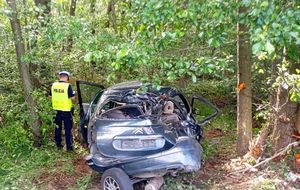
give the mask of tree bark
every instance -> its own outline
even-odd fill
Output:
[[[296,129],[299,136],[300,134],[300,110],[298,107],[297,119],[296,124]]]
[[[96,0],[91,0],[90,7],[91,18],[92,17],[96,16],[95,15],[96,7]],[[93,35],[96,34],[97,22],[96,24],[95,20],[92,20],[92,30],[91,32]],[[91,63],[90,61],[92,67],[95,68],[96,66],[96,62],[92,60]],[[92,73],[93,75],[93,72]]]
[[[70,13],[69,11],[70,15],[71,16],[75,16],[76,6],[76,0],[71,0],[70,9]]]
[[[108,5],[107,12],[108,18],[109,18],[108,22],[108,26],[109,28],[111,24],[116,34],[118,32],[117,29],[116,17],[115,6],[116,3],[115,0],[110,0]]]
[[[237,34],[237,69],[238,67],[237,76],[237,86],[238,84],[237,93],[237,153],[241,156],[247,153],[249,144],[252,137],[252,95],[251,88],[252,90],[251,73],[251,50],[248,29],[246,25],[239,23],[238,22],[237,27],[238,36]],[[247,10],[243,7],[240,7],[238,11],[239,11],[239,15]]]
[[[270,107],[269,108],[270,112],[268,117],[267,124],[260,132],[256,140],[255,146],[250,148],[252,149],[249,151],[252,152],[252,156],[257,157],[257,158],[261,156],[264,151],[265,147],[265,144],[268,136],[272,133],[274,124],[273,118],[274,119],[275,110],[271,108],[276,104],[276,89],[274,90],[273,88],[269,87],[269,95],[268,100],[269,98],[269,103]],[[271,76],[270,84],[273,84],[278,76],[278,72],[277,65],[279,64],[279,60],[277,59],[275,59],[272,63],[271,69],[271,73],[270,78]]]
[[[90,7],[91,18],[92,17],[94,17],[95,10],[96,0],[91,0]],[[96,24],[93,18],[92,23],[92,34],[95,34],[96,32],[95,27],[96,29]]]
[[[69,36],[67,39],[66,43],[63,47],[63,52],[64,50],[64,49],[68,52],[70,52],[72,48],[73,44],[73,40],[72,36]],[[69,13],[71,17],[74,17],[75,16],[76,8],[76,0],[71,0]]]
[[[275,111],[274,118],[273,116],[274,126],[272,136],[273,151],[276,152],[287,145],[292,142],[292,134],[294,133],[296,121],[297,121],[297,112],[298,108],[297,103],[290,101],[289,94],[289,89],[285,89],[280,85],[277,89],[277,93]]]
[[[296,129],[297,120],[298,104],[290,100],[289,91],[290,89],[286,83],[284,79],[285,75],[281,73],[283,80],[277,88],[276,100],[274,108],[274,112],[273,116],[274,126],[272,136],[272,147],[274,152],[276,152],[282,148],[286,146],[293,141],[292,136]],[[282,60],[280,61],[280,65],[286,63],[286,48],[283,48],[282,53]],[[297,67],[297,65],[291,63],[289,70],[290,73],[294,71]],[[277,77],[280,75],[278,73]]]
[[[33,119],[32,128],[33,136],[35,144],[36,145],[40,145],[40,129],[41,121],[37,112],[35,112],[36,108],[36,103],[31,94],[34,90],[34,86],[30,76],[28,66],[27,64],[23,62],[22,57],[24,56],[25,52],[25,48],[22,36],[21,26],[18,17],[15,0],[7,0],[7,2],[9,6],[12,10],[11,16],[9,17],[13,34],[16,51],[17,61],[19,72],[21,79],[25,97],[25,100],[28,106],[29,112],[30,110],[31,118]]]

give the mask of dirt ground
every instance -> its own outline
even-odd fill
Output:
[[[33,182],[39,187],[45,188],[45,187],[49,190],[62,190],[67,189],[76,185],[78,178],[80,178],[86,176],[87,174],[92,172],[91,170],[83,158],[79,158],[70,163],[74,166],[74,170],[73,171],[67,170],[63,171],[59,170],[67,163],[61,161],[57,162],[53,168],[57,168],[57,171],[50,170],[44,169],[40,175],[38,176],[40,177],[35,178]]]

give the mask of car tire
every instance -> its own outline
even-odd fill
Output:
[[[133,186],[132,182],[129,177],[122,169],[116,168],[112,168],[107,170],[102,174],[101,181],[101,190],[133,190]]]

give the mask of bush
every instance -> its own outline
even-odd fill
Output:
[[[6,157],[17,157],[21,155],[19,154],[29,154],[32,149],[32,145],[33,143],[30,136],[30,132],[25,130],[22,126],[20,122],[16,122],[15,124],[9,127],[5,127],[1,128],[0,133],[0,141],[1,151],[0,149],[1,155],[2,155]]]
[[[199,95],[204,97],[211,101],[218,106],[221,107],[228,105],[234,105],[233,102],[235,102],[235,88],[236,82],[233,80],[227,80],[223,79],[225,80],[203,80],[196,83],[189,83],[187,88],[183,89],[184,93],[188,95],[188,96]]]

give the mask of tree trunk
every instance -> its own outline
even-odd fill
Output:
[[[111,24],[114,30],[116,34],[117,32],[117,26],[116,19],[115,4],[116,4],[115,0],[110,0],[108,6],[107,10],[107,14],[109,19],[108,23],[108,27],[110,27]]]
[[[289,96],[289,90],[284,88],[280,85],[277,90],[276,104],[275,108],[275,112],[273,120],[274,122],[274,126],[272,136],[273,151],[275,152],[286,146],[290,143],[292,142],[292,134],[294,133],[296,121],[297,119],[297,112],[298,108],[297,103],[290,101]]]
[[[71,0],[70,9],[70,16],[75,16],[76,6],[76,0]]]
[[[237,82],[238,86],[237,91],[237,153],[241,156],[247,153],[249,144],[252,137],[252,95],[251,88],[252,90],[251,73],[251,50],[247,26],[238,22],[237,27],[238,36],[237,34],[237,69],[238,67],[237,76]],[[239,15],[247,10],[243,7],[239,7]]]
[[[22,37],[22,33],[19,18],[18,20],[18,15],[16,7],[16,3],[15,0],[7,0],[7,2],[9,6],[12,10],[11,16],[9,17],[13,34],[16,51],[17,61],[19,71],[21,78],[23,88],[25,97],[25,100],[28,106],[31,116],[33,120],[32,127],[32,129],[35,145],[40,145],[40,130],[39,128],[41,124],[41,121],[37,112],[35,112],[36,108],[36,103],[31,94],[33,91],[34,87],[29,72],[28,65],[22,61],[22,57],[24,56],[25,52],[25,48],[24,43]]]
[[[94,17],[95,10],[96,0],[91,0],[90,7],[91,18],[92,17]],[[95,27],[96,29],[96,24],[93,18],[92,21],[92,34],[95,34],[96,32]]]
[[[51,0],[34,0],[35,5],[43,10],[42,12],[38,12],[37,17],[37,18],[40,22],[42,27],[46,26],[47,22],[48,22],[48,18],[50,14],[51,10]],[[33,82],[34,88],[38,88],[41,86],[41,82],[40,79],[34,74],[39,73],[39,71],[41,66],[42,65],[29,63],[29,73],[32,73],[31,77]],[[35,33],[34,31],[35,36],[33,38],[32,43],[27,45],[28,46],[30,50],[36,47],[37,42],[38,28],[39,27],[35,27],[34,29]]]
[[[279,86],[278,85],[276,97],[275,108],[273,116],[274,126],[272,136],[273,151],[276,152],[287,145],[293,141],[292,136],[296,129],[295,126],[297,122],[297,117],[298,107],[297,103],[290,100],[289,91],[290,90],[284,80]],[[282,61],[280,61],[280,64],[286,63],[286,50],[287,49],[283,48],[282,53]],[[289,70],[291,72],[292,72],[297,68],[295,64],[291,64]],[[285,75],[281,77],[284,79]]]
[[[64,52],[64,48],[67,52],[70,52],[72,48],[73,44],[73,40],[72,36],[69,36],[67,39],[66,43],[67,44],[63,45],[63,50]],[[76,6],[76,0],[71,0],[69,13],[71,17],[74,17],[75,16]]]
[[[300,109],[298,108],[297,118],[296,127],[296,129],[299,136],[300,134]]]
[[[272,108],[273,104],[274,106],[276,102],[276,89],[269,87],[269,103],[270,107],[269,108],[270,112],[268,118],[266,126],[262,129],[261,129],[260,133],[257,138],[255,144],[253,148],[252,146],[250,151],[255,158],[257,158],[261,156],[264,151],[267,138],[272,132],[273,131],[274,121],[273,122],[275,112]],[[270,84],[273,84],[275,81],[278,75],[278,71],[277,66],[280,60],[276,59],[272,62],[271,71],[271,77]]]

